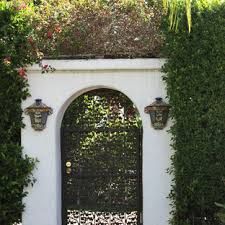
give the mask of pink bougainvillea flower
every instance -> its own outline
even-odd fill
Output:
[[[9,65],[11,64],[11,57],[7,57],[3,59],[3,63],[8,66]]]
[[[62,29],[58,24],[55,28],[55,32],[57,33],[61,33],[62,31]]]
[[[26,70],[25,69],[21,67],[21,68],[18,69],[18,72],[19,76],[24,77],[22,78],[26,77]]]
[[[15,9],[20,10],[26,9],[27,6],[26,3],[22,2],[24,3],[22,3]]]

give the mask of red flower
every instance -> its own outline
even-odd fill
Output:
[[[47,36],[50,40],[53,36],[53,33],[50,31],[47,32]]]
[[[23,79],[26,75],[26,70],[23,68],[19,68],[18,70],[19,76],[21,76]]]

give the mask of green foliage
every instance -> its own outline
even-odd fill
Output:
[[[23,210],[24,206],[21,200],[25,197],[27,193],[23,191],[23,188],[34,182],[33,177],[32,179],[31,173],[35,165],[35,161],[29,158],[28,156],[22,157],[22,149],[19,145],[15,144],[0,144],[0,165],[1,163],[0,172],[0,224],[5,225],[9,225],[19,221],[19,219]]]
[[[113,211],[129,212],[131,210],[137,210],[137,187],[138,181],[137,177],[140,172],[137,168],[139,161],[141,138],[141,119],[136,107],[125,95],[118,91],[107,89],[98,89],[88,92],[75,99],[68,108],[64,116],[62,124],[64,149],[64,158],[72,163],[72,174],[81,174],[81,179],[85,177],[79,184],[74,186],[76,179],[71,179],[71,183],[67,183],[67,190],[74,191],[74,188],[79,187],[79,192],[82,197],[79,208],[84,210]]]
[[[36,27],[35,34],[35,41],[38,47],[46,56],[71,55],[90,55],[112,57],[136,57],[147,56],[158,57],[162,41],[160,31],[160,27],[162,12],[160,5],[152,1],[148,3],[143,0],[138,1],[134,0],[115,0],[111,1],[101,0],[52,0],[42,0],[40,4],[36,8],[36,12],[33,18],[33,27]]]
[[[188,30],[189,32],[191,31],[192,19],[192,8],[196,8],[196,6],[199,10],[208,9],[223,4],[224,0],[162,0],[164,9],[167,13],[168,11],[169,26],[171,30],[177,30],[179,23],[180,19],[181,19],[185,13],[186,17]]]
[[[30,29],[28,25],[28,12],[24,10],[19,10],[16,6],[2,0],[0,3],[0,109],[1,113],[0,120],[0,199],[0,225],[10,225],[15,222],[19,221],[20,215],[24,207],[22,203],[22,199],[26,194],[23,190],[24,187],[33,182],[33,180],[31,172],[34,167],[35,161],[27,156],[23,156],[20,144],[20,131],[23,126],[22,119],[21,101],[25,99],[29,95],[28,92],[27,82],[25,78],[25,70],[23,67],[28,64],[33,62],[34,58],[32,51],[29,51],[29,44],[27,40],[30,32]]]
[[[186,19],[183,15],[181,23],[176,33],[169,31],[166,23],[165,32],[165,54],[168,59],[166,64],[163,69],[166,74],[164,78],[167,85],[167,92],[171,106],[171,113],[174,123],[171,129],[172,139],[172,146],[174,150],[170,172],[173,176],[173,183],[170,198],[172,202],[172,215],[171,224],[176,225],[189,225],[193,224],[192,218],[204,218],[213,219],[219,210],[213,202],[224,202],[225,197],[224,184],[222,179],[225,175],[225,141],[224,137],[225,133],[225,103],[224,99],[225,81],[224,70],[225,72],[225,46],[224,42],[225,30],[225,4],[200,12],[199,10],[193,11],[193,22],[191,34],[186,28]],[[221,223],[215,222],[216,225]]]
[[[76,127],[94,129],[103,127],[104,128],[127,128],[131,127],[135,128],[141,127],[141,120],[137,109],[132,102],[125,95],[118,91],[107,89],[98,89],[93,91],[88,92],[80,96],[70,105],[65,114],[63,122],[63,127],[71,126],[71,122],[75,128]]]
[[[221,210],[216,214],[217,216],[224,225],[225,223],[225,204],[215,203],[216,205],[217,206],[221,208]]]

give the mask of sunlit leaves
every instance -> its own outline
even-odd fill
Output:
[[[139,183],[137,177],[141,175],[138,169],[139,165],[141,170],[140,162],[141,146],[141,120],[138,111],[132,102],[121,92],[108,89],[97,89],[88,92],[80,96],[72,102],[66,112],[62,123],[63,145],[63,153],[66,160],[71,161],[73,166],[72,171],[72,175],[67,183],[68,188],[65,195],[71,201],[77,204],[77,195],[71,196],[76,182],[80,182],[75,191],[83,197],[79,202],[79,208],[86,210],[120,211],[125,212],[138,209],[138,191]]]
[[[192,20],[192,12],[193,8],[194,8],[201,12],[202,10],[206,10],[214,7],[224,3],[224,0],[162,0],[163,2],[163,6],[166,13],[168,12],[169,23],[170,25],[170,29],[173,30],[177,31],[180,19],[185,15],[187,15],[186,16],[188,31],[191,32]]]

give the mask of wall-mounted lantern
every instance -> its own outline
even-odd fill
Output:
[[[145,113],[151,114],[150,115],[152,126],[156,129],[163,129],[166,125],[168,118],[169,110],[170,106],[166,103],[163,101],[161,97],[157,97],[155,102],[154,102],[145,108]]]
[[[52,108],[48,107],[47,105],[43,104],[41,99],[36,99],[34,104],[25,109],[25,114],[30,116],[32,128],[37,131],[42,131],[46,126],[47,118],[49,114],[50,116],[53,112]]]

